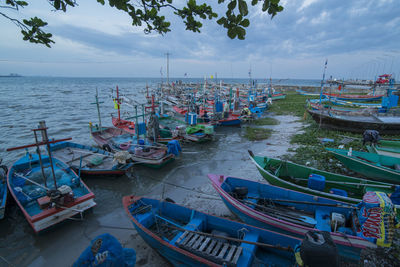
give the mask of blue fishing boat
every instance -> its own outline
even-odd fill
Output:
[[[38,129],[33,129],[35,137],[36,143],[19,147],[9,148],[8,151],[32,147],[36,147],[37,154],[32,154],[28,152],[11,166],[8,172],[7,179],[8,188],[15,201],[31,226],[36,233],[40,232],[68,219],[76,215],[80,215],[82,220],[84,211],[93,208],[96,204],[94,201],[94,195],[91,191],[80,178],[68,165],[51,155],[50,144],[58,142],[70,140],[71,138],[56,140],[49,140],[47,134],[47,128],[43,120],[39,125]],[[46,145],[48,156],[41,154],[40,146]],[[39,142],[37,132],[41,133],[43,141]]]
[[[132,135],[119,128],[109,127],[103,127],[99,129],[92,126],[90,129],[94,141],[105,150],[116,153],[116,152],[125,151],[129,152],[133,162],[139,163],[152,168],[160,168],[175,159],[175,155],[168,152],[167,146],[151,142],[147,139],[139,139],[136,135]]]
[[[80,172],[81,176],[123,176],[134,164],[125,160],[116,160],[113,153],[97,148],[89,146],[66,141],[49,145],[53,155],[53,156],[63,161],[76,171]]]
[[[340,255],[348,260],[357,261],[359,260],[361,250],[367,248],[376,248],[377,246],[390,247],[393,240],[394,222],[395,215],[394,206],[386,194],[381,192],[367,192],[364,196],[363,201],[358,206],[342,202],[286,189],[266,184],[228,176],[208,174],[208,176],[217,192],[229,209],[246,223],[271,230],[294,236],[303,237],[311,230],[316,229],[330,232],[333,240],[337,247]]]
[[[5,210],[7,199],[8,194],[7,187],[6,178],[7,172],[8,170],[6,166],[2,165],[1,166],[2,160],[1,158],[0,160],[0,219],[2,219],[4,218]]]
[[[210,215],[169,202],[142,197],[132,196],[124,196],[123,201],[124,208],[140,236],[152,247],[175,266],[248,266],[265,263],[275,266],[292,266],[295,262],[293,248],[300,244],[301,239],[282,234]]]
[[[28,153],[13,164],[9,171],[7,180],[9,189],[11,194],[35,232],[39,232],[78,214],[82,215],[84,211],[89,209],[95,206],[94,195],[90,190],[69,166],[57,159],[44,156],[40,159],[38,155]],[[53,174],[53,181],[46,181],[48,177],[50,180]],[[53,170],[50,166],[53,165]]]

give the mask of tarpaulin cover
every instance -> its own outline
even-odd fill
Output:
[[[357,229],[357,235],[372,242],[377,244],[378,246],[389,247],[393,240],[393,234],[395,222],[395,213],[394,206],[389,198],[385,193],[370,191],[365,194],[361,203],[359,204],[358,217],[360,226]]]
[[[92,240],[90,245],[85,249],[78,259],[73,265],[73,267],[94,266],[98,266],[107,267],[112,266],[131,267],[135,266],[136,259],[136,255],[135,250],[122,247],[118,240],[113,236],[107,233],[106,233],[96,237],[96,238]]]

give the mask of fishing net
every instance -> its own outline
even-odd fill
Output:
[[[103,158],[99,156],[95,156],[91,158],[90,159],[90,164],[93,166],[97,166],[103,163]]]

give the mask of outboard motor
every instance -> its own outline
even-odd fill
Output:
[[[325,231],[316,231],[312,230],[307,232],[300,246],[296,248],[295,255],[297,264],[300,266],[315,267],[323,266],[326,267],[335,267],[339,266],[339,257],[338,250],[329,232]]]
[[[363,134],[363,145],[364,145],[368,142],[370,142],[371,146],[373,144],[377,144],[381,138],[380,137],[379,132],[375,130],[365,130]]]
[[[56,190],[54,189],[47,192],[47,194],[49,198],[51,203],[56,203],[54,204],[59,205],[63,206],[74,201],[74,195],[72,190],[70,186],[66,185],[62,185]]]

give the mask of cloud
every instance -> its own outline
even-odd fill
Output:
[[[80,6],[64,12],[51,12],[49,6],[35,1],[30,8],[26,8],[19,16],[39,15],[49,22],[48,30],[52,32],[57,42],[51,50],[21,41],[18,30],[14,31],[8,23],[0,25],[1,35],[0,49],[7,52],[0,57],[29,61],[86,62],[102,62],[110,65],[99,67],[99,73],[110,71],[110,66],[118,68],[118,63],[134,68],[139,65],[138,73],[148,73],[147,76],[159,75],[160,64],[165,65],[165,52],[171,53],[170,61],[175,63],[171,70],[171,74],[181,75],[186,72],[202,77],[204,72],[216,72],[231,76],[246,77],[250,65],[254,66],[254,75],[264,75],[272,68],[272,72],[280,77],[288,75],[294,76],[319,77],[324,59],[329,58],[329,69],[339,72],[341,77],[351,72],[351,68],[377,60],[380,64],[393,65],[393,69],[399,69],[400,61],[391,59],[399,55],[398,46],[400,42],[400,6],[394,1],[378,1],[372,2],[368,0],[342,1],[293,0],[281,2],[285,10],[271,19],[267,12],[262,12],[260,6],[254,7],[249,6],[251,23],[247,29],[246,40],[232,40],[226,35],[226,30],[212,21],[204,21],[200,34],[186,31],[185,26],[180,19],[165,12],[172,25],[172,31],[164,36],[153,34],[147,35],[143,33],[143,28],[131,26],[131,19],[124,13],[112,8],[87,1],[81,1]],[[388,51],[394,51],[391,56],[380,59],[375,58]],[[8,66],[0,62],[0,71]],[[64,68],[63,74],[67,74],[68,70]],[[218,12],[224,9],[220,6]]]

